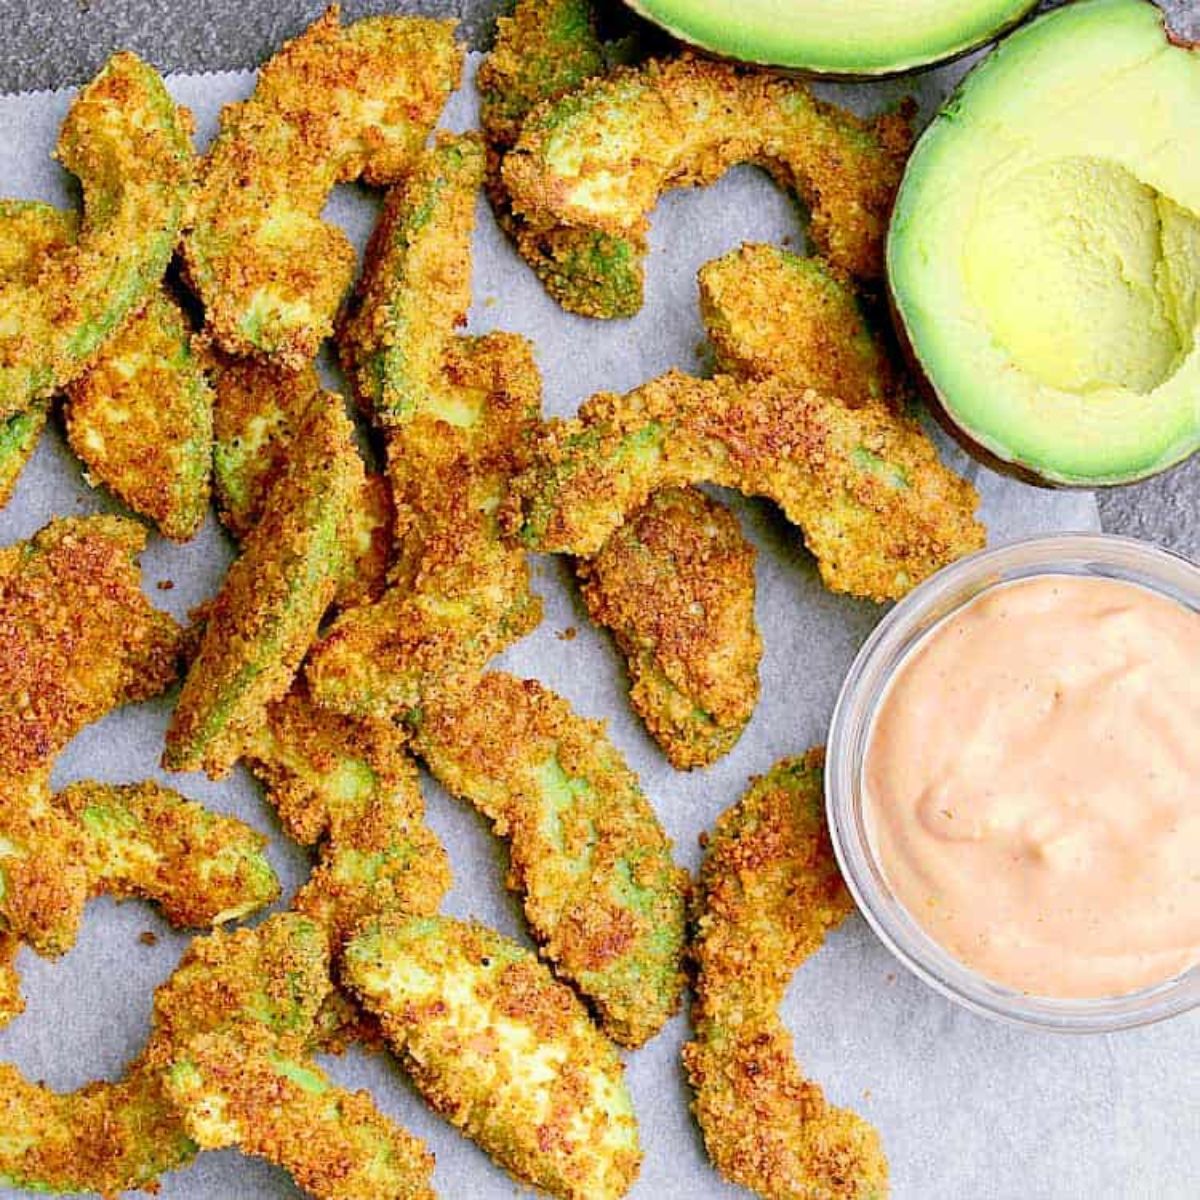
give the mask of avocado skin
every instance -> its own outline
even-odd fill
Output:
[[[1160,456],[1157,460],[1116,474],[1089,476],[1081,472],[1064,473],[1052,462],[1040,463],[1031,456],[1007,455],[1005,446],[991,446],[980,439],[956,413],[953,399],[937,385],[934,374],[919,350],[904,316],[904,290],[897,287],[893,266],[892,242],[901,212],[902,183],[889,236],[886,297],[897,345],[928,411],[942,429],[972,457],[990,469],[1036,487],[1051,490],[1105,490],[1144,481],[1181,465],[1200,448],[1200,423],[1193,432],[1190,449]],[[1118,13],[1143,7],[1153,11],[1165,46],[1195,53],[1200,50],[1200,43],[1175,34],[1155,0],[1081,0],[1077,3],[1043,13],[1012,38],[1011,43],[1033,38],[1056,17],[1063,17],[1072,9],[1082,18],[1085,10],[1110,9]],[[963,79],[923,136],[927,137],[942,120],[959,121],[969,105],[970,86],[979,67]],[[1179,371],[1194,371],[1186,358]],[[1063,442],[1072,436],[1069,427],[1059,436]],[[1006,42],[996,49],[997,56],[1011,44]],[[919,139],[913,155],[914,161],[922,147]],[[1200,321],[1193,332],[1200,343]],[[981,67],[993,61],[991,54]],[[1180,128],[1187,129],[1186,117]]]
[[[980,29],[960,40],[899,55],[889,61],[882,56],[873,61],[865,60],[858,66],[835,66],[819,61],[819,52],[796,49],[780,51],[771,48],[768,41],[759,42],[757,51],[752,40],[739,46],[726,44],[722,36],[700,32],[688,22],[661,11],[661,0],[625,0],[633,11],[699,53],[714,59],[772,67],[783,74],[839,82],[849,82],[887,79],[953,62],[1006,35],[1022,23],[1038,5],[1039,0],[1027,0],[1014,4],[1013,10],[985,29]],[[890,44],[891,38],[885,33],[880,39],[882,44]],[[703,0],[693,0],[693,7],[704,8]],[[799,26],[805,18],[800,14],[796,22]]]

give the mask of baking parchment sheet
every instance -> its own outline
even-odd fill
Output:
[[[856,916],[799,972],[784,1009],[803,1064],[836,1103],[851,1105],[881,1128],[898,1200],[1172,1200],[1199,1195],[1200,1074],[1196,1069],[1197,1017],[1115,1036],[1074,1039],[1014,1031],[958,1010],[901,969]],[[591,628],[561,561],[538,560],[536,585],[547,603],[542,627],[496,664],[539,679],[567,696],[582,714],[608,717],[611,737],[636,770],[688,869],[699,864],[698,836],[741,794],[750,775],[823,739],[841,675],[882,610],[825,592],[796,532],[768,507],[728,496],[759,550],[757,612],[766,643],[760,708],[734,752],[705,773],[681,774],[671,770],[628,709],[622,665],[607,639]],[[593,390],[625,390],[673,366],[699,370],[702,332],[697,313],[695,270],[747,238],[803,245],[802,225],[793,205],[758,172],[744,168],[706,190],[667,195],[654,214],[647,305],[631,322],[590,322],[562,314],[506,243],[481,200],[475,247],[473,332],[502,327],[528,334],[536,342],[548,413],[568,414]],[[146,1036],[153,988],[168,976],[185,944],[147,905],[90,903],[76,948],[58,962],[18,956],[29,1010],[0,1035],[0,1056],[61,1091],[97,1078],[115,1079]],[[157,765],[174,695],[119,712],[81,733],[57,762],[55,787],[88,776],[117,782],[156,777],[269,833],[287,897],[305,877],[310,858],[283,835],[252,780],[240,770],[223,783],[162,773]],[[626,1057],[647,1158],[633,1195],[645,1200],[742,1196],[710,1170],[689,1112],[678,1052],[688,1030],[683,1014],[647,1047]],[[326,1063],[341,1083],[370,1088],[382,1108],[426,1139],[437,1155],[436,1187],[449,1200],[509,1197],[522,1191],[470,1143],[426,1109],[390,1058],[353,1053]],[[430,821],[448,847],[456,881],[446,906],[526,941],[518,902],[504,891],[504,852],[480,818],[425,779]],[[46,93],[0,99],[0,194],[69,201],[72,184],[47,157],[70,94]],[[57,432],[48,433],[0,521],[0,545],[30,535],[54,516],[115,509],[105,494],[90,490]],[[1001,478],[943,449],[979,485],[992,542],[1042,531],[1097,529],[1095,502],[1085,494],[1042,492]],[[148,595],[180,618],[217,588],[232,551],[212,518],[195,542],[178,548],[153,535],[143,559]],[[297,1196],[285,1173],[232,1152],[202,1155],[191,1168],[165,1177],[161,1194],[171,1200]],[[170,90],[196,113],[199,146],[210,138],[220,104],[249,93],[254,77],[244,73],[173,78]],[[926,116],[962,71],[961,66],[913,79],[827,91],[867,110],[917,90]],[[378,199],[344,187],[327,211],[362,246]],[[444,124],[466,129],[474,120],[474,93],[469,85],[452,100]]]

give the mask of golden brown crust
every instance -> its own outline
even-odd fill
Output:
[[[718,819],[701,872],[693,953],[698,969],[692,1019],[696,1038],[684,1047],[684,1061],[694,1092],[693,1106],[713,1162],[724,1176],[771,1200],[878,1200],[887,1195],[887,1166],[875,1130],[854,1113],[828,1105],[819,1086],[803,1077],[794,1057],[791,1038],[777,1011],[793,974],[853,908],[838,871],[824,822],[821,780],[822,752],[814,749],[802,758],[781,760],[767,776],[754,780],[744,798]]]
[[[115,707],[156,696],[174,681],[182,631],[168,615],[153,608],[142,593],[137,558],[145,543],[146,530],[134,521],[110,516],[56,519],[28,541],[0,550],[0,770],[12,780],[47,766],[77,732]]]
[[[707,765],[732,749],[752,715],[759,695],[758,666],[763,646],[754,618],[754,550],[744,537],[733,514],[694,488],[659,491],[608,538],[598,555],[576,562],[584,600],[593,621],[612,630],[631,674],[631,702],[675,768],[684,769]]]

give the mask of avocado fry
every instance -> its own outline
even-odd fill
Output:
[[[522,894],[526,917],[546,959],[592,1004],[606,1033],[626,1046],[639,1046],[655,1034],[678,1008],[683,984],[681,969],[687,887],[686,873],[673,864],[669,843],[636,778],[606,736],[603,724],[576,716],[567,702],[535,681],[489,672],[476,686],[424,707],[413,721],[413,747],[446,790],[477,807],[509,842],[512,885]]]
[[[758,668],[763,645],[754,617],[754,549],[746,540],[735,517],[726,508],[694,488],[670,488],[656,493],[606,540],[599,553],[575,563],[583,597],[593,622],[611,629],[631,675],[631,703],[674,767],[683,770],[709,765],[733,748],[753,713],[759,694]]]
[[[478,135],[439,135],[433,146],[418,156],[407,179],[388,193],[366,255],[367,268],[337,334],[341,360],[363,410],[385,429],[405,425],[415,414],[436,411],[439,394],[445,393],[444,364],[447,343],[456,328],[465,325],[471,298],[470,249],[476,194],[483,176],[484,151]]]
[[[20,980],[15,963],[15,959],[21,945],[20,938],[4,929],[0,934],[0,1028],[4,1027],[23,1011],[25,1006],[20,987]]]
[[[881,407],[851,409],[816,392],[778,379],[744,382],[723,375],[703,381],[673,371],[622,396],[603,392],[587,400],[574,420],[549,422],[543,427],[533,465],[514,480],[504,519],[530,550],[593,555],[618,526],[660,488],[708,481],[776,501],[790,521],[800,527],[828,588],[882,601],[899,597],[944,564],[983,545],[984,529],[972,516],[978,498],[974,489],[943,466],[920,426]]]
[[[192,333],[186,315],[165,286],[153,291],[144,309],[114,334],[87,372],[68,386],[64,413],[68,442],[85,465],[88,482],[104,484],[134,511],[152,520],[165,536],[180,543],[194,537],[208,510],[212,454],[213,392],[192,343]]]
[[[146,301],[166,270],[193,192],[194,159],[186,115],[176,108],[157,73],[133,54],[116,53],[73,100],[61,130],[56,156],[80,180],[85,198],[77,237],[40,256],[35,279],[5,278],[0,282],[0,307],[6,318],[0,337],[0,420],[25,412],[85,371],[112,333]]]
[[[433,1200],[433,1156],[421,1141],[383,1116],[365,1091],[350,1092],[334,1085],[316,1064],[302,1056],[282,1050],[262,1030],[244,1030],[236,1034],[205,1034],[189,1041],[166,1077],[166,1091],[182,1115],[185,1126],[201,1148],[216,1149],[233,1146],[284,1167],[305,1193],[321,1200]]]
[[[266,723],[245,751],[247,760],[290,833],[305,844],[321,843],[319,863],[292,903],[294,908],[321,922],[331,931],[335,949],[368,917],[391,911],[430,915],[438,910],[451,881],[446,851],[424,820],[424,807],[416,767],[406,752],[404,734],[389,722],[349,718],[314,705],[299,680],[288,695],[268,708]]]
[[[219,593],[207,609],[204,632],[179,697],[166,738],[163,766],[176,771],[203,769],[214,778],[228,772],[264,720],[267,706],[287,691],[345,572],[348,518],[364,481],[363,465],[353,441],[353,428],[335,396],[310,410],[283,473],[272,489],[263,516],[244,542],[242,554],[231,567]]]
[[[34,771],[46,769],[75,734],[116,707],[157,696],[174,681],[184,633],[169,615],[152,607],[143,594],[137,560],[148,536],[144,527],[132,520],[113,516],[57,518],[28,540],[0,549],[0,773],[16,784]]]
[[[376,603],[348,611],[338,618],[314,649],[306,671],[313,698],[324,707],[358,716],[401,717],[436,692],[474,678],[491,657],[532,630],[541,618],[540,599],[532,592],[525,552],[502,537],[497,516],[512,476],[526,462],[540,402],[540,381],[528,342],[514,334],[494,333],[478,339],[453,339],[447,353],[446,373],[452,390],[429,412],[416,416],[388,442],[394,502],[409,521],[392,573],[392,585]]]
[[[236,818],[218,814],[152,781],[123,786],[80,780],[55,795],[55,805],[81,827],[95,891],[118,897],[138,896],[156,902],[172,925],[189,928],[210,927],[239,919],[273,902],[279,895],[279,882],[264,853],[268,839]]]
[[[459,78],[463,53],[453,40],[454,22],[395,16],[368,17],[342,28],[335,5],[261,68],[255,92],[247,101],[225,108],[219,132],[205,159],[195,213],[183,245],[186,276],[204,304],[207,324],[218,344],[230,354],[269,356],[294,369],[304,368],[333,329],[334,316],[353,275],[356,254],[343,233],[320,218],[333,185],[360,179],[375,185],[396,181],[408,171]]]
[[[710,184],[737,163],[765,166],[782,186],[796,192],[811,211],[810,236],[836,267],[870,282],[883,277],[883,234],[911,139],[905,118],[891,115],[865,121],[812,97],[804,84],[763,71],[684,56],[616,69],[535,110],[524,120],[518,141],[505,158],[502,174],[514,211],[534,224],[556,223],[625,239],[639,263],[645,254],[649,214],[665,188]]]
[[[0,1185],[55,1192],[93,1192],[108,1195],[151,1186],[162,1172],[185,1166],[200,1148],[188,1137],[175,1108],[164,1091],[164,1075],[187,1040],[209,1032],[224,1032],[259,1024],[279,1036],[306,1037],[330,985],[328,941],[318,925],[293,913],[273,916],[256,929],[210,935],[192,942],[172,976],[155,993],[151,1032],[146,1045],[119,1082],[94,1082],[75,1092],[62,1094],[26,1080],[14,1066],[0,1065]]]
[[[64,251],[74,244],[78,230],[77,214],[40,201],[0,200],[0,295],[6,285],[12,284],[27,288],[36,283],[44,258]],[[36,448],[49,415],[49,400],[36,401],[30,408],[0,421],[0,508],[7,504],[21,472]]]
[[[502,175],[503,158],[516,143],[525,118],[539,104],[554,101],[608,68],[606,49],[597,35],[591,0],[517,0],[510,16],[499,18],[494,46],[480,67],[476,80],[481,99],[481,123],[488,149],[486,186],[497,220],[548,292],[567,311],[598,318],[632,317],[641,307],[643,282],[640,250],[635,242],[609,233],[530,219],[513,211]]]
[[[481,926],[444,917],[388,918],[368,925],[347,947],[343,970],[347,983],[382,1023],[388,1039],[428,1102],[518,1179],[566,1200],[609,1200],[624,1195],[634,1182],[641,1160],[636,1121],[615,1047],[595,1029],[579,1001],[536,957],[509,940]]]
[[[212,355],[216,394],[214,418],[214,484],[219,518],[236,539],[243,540],[262,516],[268,495],[285,468],[311,406],[334,401],[324,392],[313,363],[297,371],[255,359],[231,359],[216,352]],[[347,544],[350,560],[337,588],[334,605],[340,609],[370,602],[384,591],[394,535],[394,514],[389,487],[381,474],[369,471],[347,517]]]
[[[882,1200],[887,1194],[887,1165],[876,1131],[855,1113],[829,1105],[820,1087],[803,1076],[793,1054],[792,1039],[777,1013],[787,987],[797,969],[854,908],[839,875],[823,816],[822,751],[814,750],[802,757],[781,760],[766,776],[753,780],[745,796],[718,819],[700,874],[700,891],[692,952],[697,964],[696,1000],[691,1013],[695,1039],[684,1047],[684,1064],[694,1092],[693,1107],[712,1161],[723,1176],[771,1200],[810,1196]]]
[[[698,276],[701,315],[719,372],[749,379],[782,378],[797,385],[811,387],[853,408],[899,403],[903,388],[897,371],[874,332],[854,290],[819,257],[803,257],[773,245],[749,243],[701,266]]]

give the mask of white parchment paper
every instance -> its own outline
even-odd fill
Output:
[[[890,1158],[895,1196],[901,1200],[1173,1200],[1198,1195],[1196,1017],[1116,1036],[1075,1039],[1017,1032],[960,1011],[904,972],[855,916],[799,974],[784,1009],[804,1065],[837,1103],[852,1105],[879,1126]],[[537,584],[547,603],[543,627],[497,664],[540,679],[566,695],[582,713],[607,717],[612,738],[633,765],[689,869],[699,864],[698,836],[741,793],[750,775],[823,739],[841,675],[882,610],[824,592],[796,533],[769,507],[731,500],[759,550],[757,612],[766,641],[760,709],[735,751],[709,771],[685,775],[672,771],[629,713],[621,664],[606,638],[592,630],[560,562],[540,562]],[[647,307],[631,322],[590,322],[562,314],[503,240],[482,201],[475,247],[474,331],[505,327],[535,338],[549,413],[568,414],[595,389],[627,389],[673,365],[697,370],[702,332],[696,309],[695,269],[745,239],[804,241],[794,207],[758,172],[738,169],[708,191],[669,194],[654,215]],[[143,904],[91,903],[75,950],[53,964],[22,950],[19,959],[29,1010],[0,1035],[0,1056],[61,1091],[97,1078],[117,1078],[146,1035],[153,986],[167,978],[186,942]],[[173,696],[117,713],[79,735],[57,763],[55,787],[84,776],[124,782],[155,776],[268,832],[287,897],[304,878],[309,856],[284,837],[252,781],[240,771],[223,783],[163,774],[157,766]],[[634,1195],[644,1200],[742,1195],[710,1170],[688,1111],[678,1052],[688,1027],[682,1014],[651,1045],[626,1058],[647,1158]],[[522,1190],[424,1106],[390,1058],[353,1053],[328,1065],[340,1082],[371,1088],[381,1107],[429,1141],[437,1156],[436,1188],[450,1200],[511,1196]],[[457,881],[446,906],[525,940],[518,903],[503,890],[504,853],[475,813],[451,801],[427,779],[429,819],[449,849]],[[70,183],[47,157],[70,95],[48,93],[0,99],[0,194],[69,201]],[[54,516],[113,509],[109,498],[88,488],[57,431],[47,435],[0,520],[0,544],[28,536]],[[1033,532],[1097,528],[1096,509],[1089,495],[1044,493],[995,476],[947,449],[958,467],[976,478],[993,541]],[[216,589],[231,553],[212,518],[193,544],[176,548],[154,536],[143,559],[153,601],[180,617]],[[162,1195],[172,1200],[296,1196],[289,1178],[272,1167],[228,1153],[202,1155],[192,1167],[164,1178]],[[252,75],[174,77],[170,90],[196,113],[200,146],[211,136],[220,104],[250,91]],[[328,211],[362,246],[377,200],[357,189],[340,189]],[[913,80],[828,90],[857,107],[871,108],[915,89]],[[927,115],[962,67],[925,74],[916,84]],[[469,87],[453,99],[445,124],[464,129],[473,121],[474,97]],[[146,929],[158,935],[154,947],[138,941]]]

